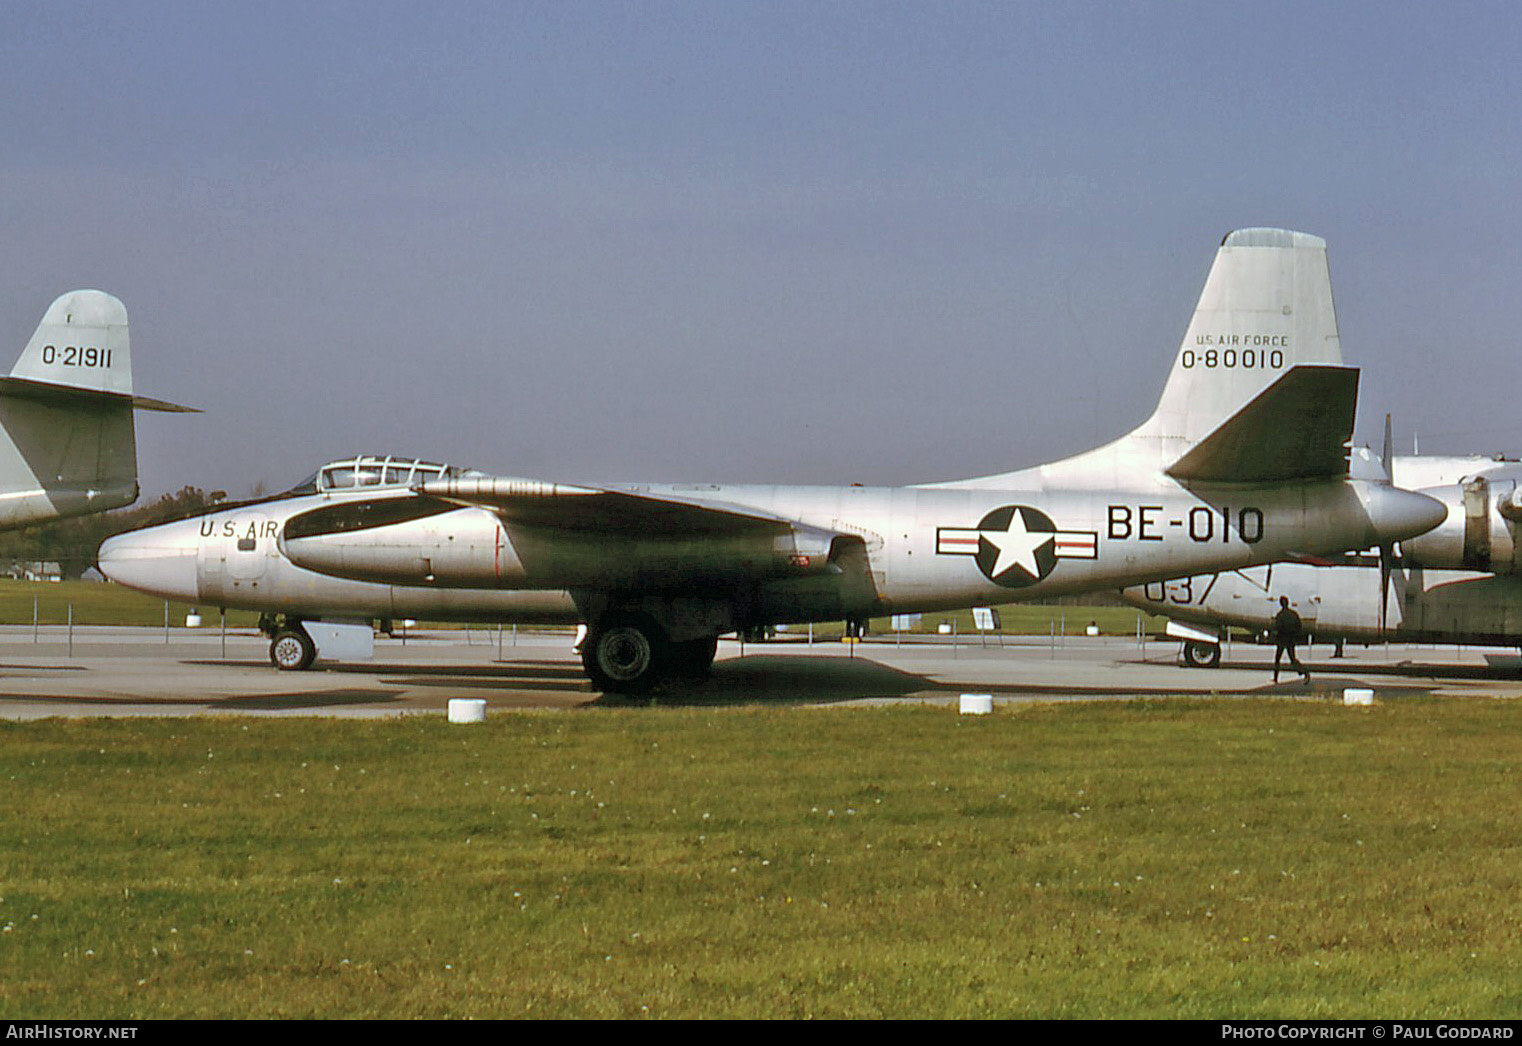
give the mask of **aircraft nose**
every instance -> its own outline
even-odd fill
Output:
[[[1418,536],[1436,527],[1447,518],[1447,507],[1439,500],[1419,493],[1381,484],[1367,488],[1365,501],[1366,509],[1379,545],[1387,545]]]
[[[165,598],[193,602],[198,601],[197,564],[198,540],[194,531],[178,523],[121,534],[106,540],[98,551],[98,567],[107,578],[129,587]]]

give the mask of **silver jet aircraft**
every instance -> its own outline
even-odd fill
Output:
[[[1358,372],[1343,365],[1323,239],[1278,229],[1247,229],[1224,238],[1154,414],[1132,433],[1093,451],[1047,465],[975,479],[893,488],[701,485],[570,485],[366,458],[347,466],[366,475],[322,477],[281,497],[114,537],[100,548],[100,568],[113,580],[167,597],[264,611],[277,666],[306,668],[316,652],[308,622],[389,618],[586,623],[583,667],[600,690],[635,692],[670,676],[707,671],[720,634],[768,625],[943,610],[1107,588],[1393,542],[1422,533],[1445,518],[1440,502],[1375,481],[1348,477]]]
[[[1522,462],[1489,457],[1393,457],[1391,471],[1396,482],[1440,500],[1448,510],[1442,524],[1418,537],[1403,541],[1396,556],[1354,555],[1322,563],[1290,562],[1131,586],[1121,593],[1128,603],[1169,618],[1168,633],[1181,640],[1185,663],[1210,668],[1219,663],[1225,627],[1232,626],[1258,631],[1269,628],[1283,595],[1291,601],[1307,631],[1322,641],[1403,642],[1522,645]]]
[[[60,296],[50,306],[9,376],[0,378],[0,530],[131,505],[138,496],[134,410],[188,411],[182,407],[133,395],[127,312],[119,299],[96,290],[76,290]]]

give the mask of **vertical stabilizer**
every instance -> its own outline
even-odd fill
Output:
[[[60,295],[49,307],[10,375],[15,378],[85,390],[131,396],[133,392],[127,313],[123,303],[113,296],[97,290],[77,290]]]
[[[1233,231],[1223,239],[1153,415],[1133,432],[1098,449],[1038,468],[938,486],[997,487],[1007,485],[1119,486],[1144,476],[1198,482],[1267,481],[1344,473],[1356,391],[1356,370],[1343,367],[1324,239],[1307,234],[1267,227]],[[1307,428],[1308,416],[1323,420]]]
[[[138,495],[131,368],[126,309],[117,298],[99,291],[79,290],[62,295],[51,304],[8,379],[0,377],[0,529],[130,505]]]
[[[1324,240],[1308,234],[1277,229],[1256,228],[1235,231],[1224,238],[1184,338],[1154,415],[1128,438],[1148,437],[1159,442],[1162,458],[1171,461],[1185,454],[1296,365],[1315,364],[1339,366],[1343,363]]]

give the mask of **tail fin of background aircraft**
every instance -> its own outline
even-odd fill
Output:
[[[127,312],[121,301],[101,291],[79,290],[63,294],[51,304],[12,371],[10,377],[72,389],[129,396],[133,394]]]
[[[1343,367],[1324,239],[1282,229],[1255,228],[1235,231],[1224,237],[1154,413],[1145,423],[1119,440],[1081,455],[1032,470],[1046,484],[1114,486],[1146,474],[1165,473],[1178,480],[1258,482],[1345,473],[1357,382],[1357,369]],[[995,486],[1014,479],[1017,473],[954,485]]]
[[[184,409],[133,397],[127,311],[119,299],[99,291],[81,290],[64,294],[52,303],[8,378],[0,378],[0,529],[130,505],[138,494],[133,408]]]

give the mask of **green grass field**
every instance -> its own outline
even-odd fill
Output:
[[[113,583],[89,582],[31,582],[0,579],[0,625],[31,625],[35,618],[41,625],[63,625],[71,619],[75,625],[129,625],[161,628],[165,622],[166,600],[142,594]],[[167,604],[169,625],[183,627],[187,613],[199,608],[206,628],[220,625],[217,607],[195,607],[170,600]],[[229,626],[246,627],[256,623],[258,614],[244,611],[229,611]]]
[[[482,725],[452,726],[435,716],[373,721],[302,719],[89,720],[0,723],[4,760],[0,857],[0,1018],[307,1017],[1522,1017],[1522,703],[1410,699],[1362,710],[1316,702],[1179,700],[1013,707],[979,718],[942,708],[594,708],[572,713],[498,713]]]

